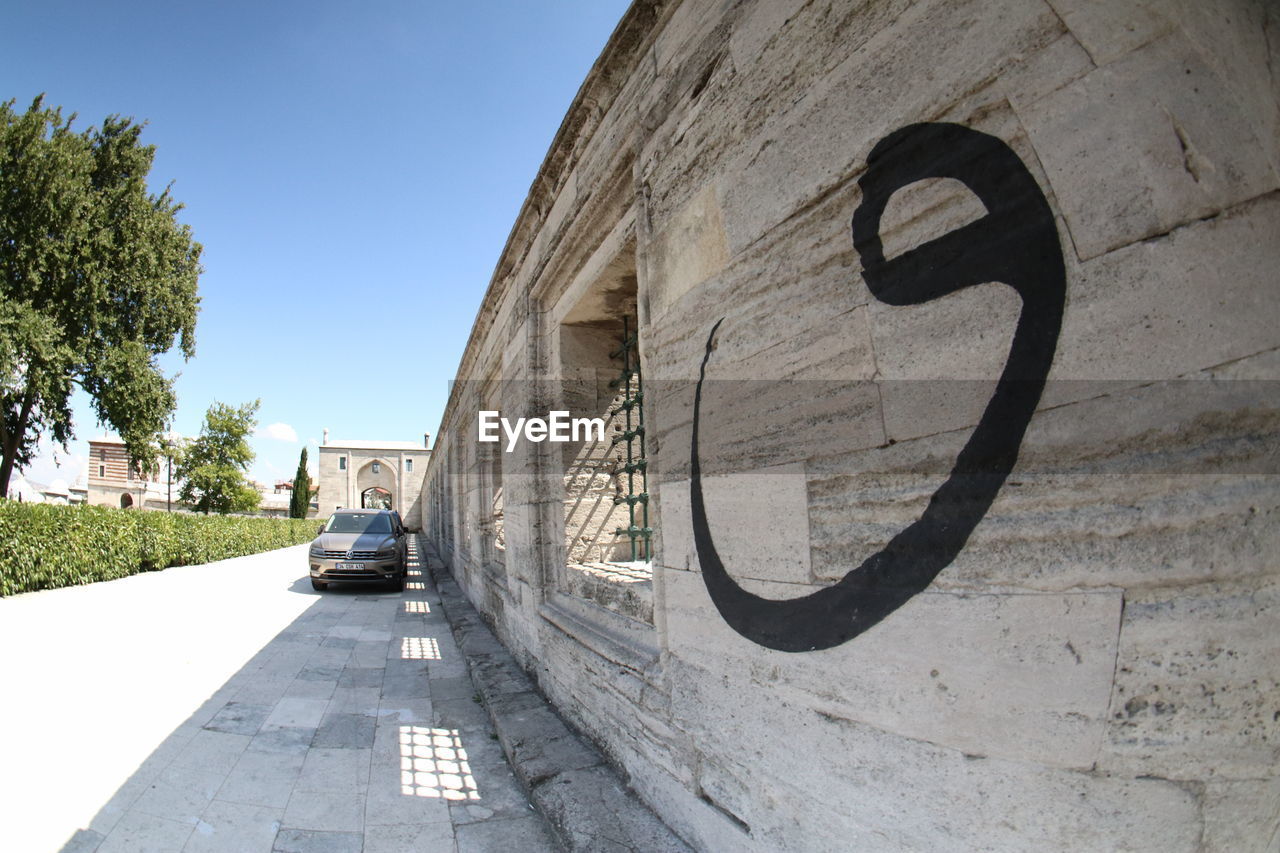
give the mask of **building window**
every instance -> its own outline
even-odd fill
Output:
[[[372,474],[380,474],[380,463],[376,461],[372,463]]]
[[[105,464],[99,464],[98,469],[98,475],[101,479],[105,477]]]
[[[405,469],[406,473],[409,473],[413,471],[413,458],[406,458],[404,461]]]
[[[347,466],[347,461],[345,456],[340,456],[338,460],[338,466],[339,470],[346,470]]]

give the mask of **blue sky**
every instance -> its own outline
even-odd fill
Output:
[[[149,122],[142,139],[159,147],[150,183],[157,192],[169,182],[204,250],[196,358],[164,357],[166,373],[180,372],[175,430],[195,434],[210,403],[262,400],[255,478],[292,477],[301,446],[329,427],[333,438],[415,440],[434,432],[481,297],[525,195],[572,98],[628,5],[624,0],[445,2],[441,0],[369,0],[365,2],[71,2],[22,0],[7,5],[0,37],[0,98],[23,108],[40,92],[88,127],[113,112]],[[27,473],[33,480],[72,479],[98,426],[85,398],[76,397],[76,434],[68,455],[45,448]]]

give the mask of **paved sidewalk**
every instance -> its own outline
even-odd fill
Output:
[[[403,593],[342,586],[314,594],[303,572],[305,553],[298,548],[83,587],[0,600],[0,642],[24,630],[29,641],[70,634],[79,642],[51,657],[45,648],[45,678],[15,686],[23,708],[0,708],[8,738],[41,707],[66,715],[67,694],[74,696],[72,730],[40,715],[38,749],[4,749],[5,848],[26,851],[311,851],[534,851],[554,849],[545,822],[529,804],[505,759],[441,611],[435,588],[416,563]],[[97,795],[89,817],[77,785],[79,767],[94,766],[97,744],[108,745],[111,794]],[[97,626],[98,635],[65,616],[55,625],[18,628],[30,614],[55,615],[61,600],[79,602],[73,610],[89,619],[111,618],[129,640],[120,646],[111,630]],[[139,717],[156,722],[155,705],[175,693],[186,697],[188,717],[158,733],[129,723]],[[218,650],[256,640],[266,630],[275,637],[240,654],[239,667],[227,679]],[[86,657],[93,658],[92,695],[74,689]],[[184,610],[192,639],[175,638],[173,609]],[[145,743],[140,766],[116,739]],[[187,661],[164,657],[164,649],[185,644]],[[213,679],[202,692],[191,687],[202,678]],[[168,669],[155,670],[157,653]]]

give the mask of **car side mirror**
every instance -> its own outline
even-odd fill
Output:
[[[318,527],[317,531],[317,535],[319,535],[323,534],[325,526],[323,524]]]

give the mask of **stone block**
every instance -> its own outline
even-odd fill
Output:
[[[272,709],[271,705],[237,702],[228,702],[202,727],[215,731],[246,735],[254,735],[266,720]]]
[[[322,720],[313,739],[313,746],[317,747],[354,749],[372,747],[375,724],[375,716],[358,713],[345,713],[329,711]]]
[[[455,835],[457,853],[484,853],[495,850],[519,850],[531,853],[554,853],[556,846],[543,821],[534,815],[518,819],[476,822],[457,827]]]
[[[181,850],[194,829],[192,823],[157,817],[134,811],[130,811],[124,815],[111,831],[107,833],[98,849],[99,853],[135,853],[142,850]]]
[[[711,850],[750,850],[753,842],[743,827],[705,800],[692,792],[687,782],[673,778],[661,770],[655,770],[633,778],[633,783],[646,802],[650,803],[677,835],[688,842],[694,849]]]
[[[349,831],[326,831],[284,828],[277,835],[272,853],[362,853],[363,841],[362,833]]]
[[[876,371],[867,307],[859,307],[828,317],[815,317],[809,326],[792,334],[779,335],[777,340],[754,338],[756,345],[766,343],[771,344],[732,363],[732,373],[748,381],[790,380],[798,383],[811,382],[837,382],[854,383],[871,379]]]
[[[223,783],[227,775],[224,770],[182,765],[170,765],[156,778],[133,804],[131,811],[194,825]]]
[[[597,766],[601,763],[598,754],[580,741],[541,699],[531,694],[508,694],[487,698],[487,707],[515,773],[528,788],[533,788],[546,779],[563,771]]]
[[[756,850],[981,848],[995,851],[1134,849],[1192,850],[1199,842],[1200,828],[1195,795],[1177,784],[1156,778],[1124,779],[974,755],[819,712],[804,699],[771,689],[763,700],[761,686],[746,673],[718,666],[714,672],[677,662],[671,669],[673,718],[689,732],[703,763],[716,763],[719,774],[738,779],[753,779],[764,766],[770,768],[770,785],[738,805],[735,817],[751,829],[737,849]],[[803,833],[797,833],[797,815],[822,814],[823,820],[802,819]]]
[[[688,847],[650,812],[638,803],[633,793],[623,788],[613,772],[603,767],[566,771],[537,787],[533,793],[533,802],[559,832],[564,849],[572,851],[655,851],[688,851]]]
[[[881,393],[877,383],[857,380],[829,381],[794,379],[764,380],[723,379],[709,370],[701,391],[698,449],[702,476],[709,477],[773,468],[814,458],[879,446],[884,440],[884,426],[880,407]],[[669,395],[654,400],[646,415],[650,456],[659,463],[650,474],[650,483],[683,480],[690,476],[694,387],[671,388]]]
[[[1096,761],[1106,722],[1121,605],[1120,592],[1001,595],[966,595],[928,591],[920,593],[871,630],[837,648],[797,655],[763,649],[736,635],[718,615],[697,573],[672,572],[668,628],[670,654],[700,667],[725,667],[748,674],[758,690],[784,695],[826,717],[854,720],[908,737],[928,741],[973,755],[990,756],[1086,770]]]
[[[735,254],[812,200],[822,197],[863,170],[867,154],[879,139],[903,125],[934,115],[973,89],[975,82],[993,79],[1015,63],[1014,57],[1052,41],[1061,34],[1061,23],[1046,5],[1015,2],[977,4],[966,2],[930,2],[913,5],[884,31],[816,81],[794,103],[778,104],[773,116],[725,171],[720,193],[730,253]],[[922,86],[919,69],[929,68],[929,77]]]
[[[284,812],[282,826],[286,829],[296,829],[335,833],[356,833],[358,838],[364,827],[365,791],[337,790],[320,790],[304,791],[295,789]],[[315,849],[310,846],[303,849]]]
[[[1111,0],[1105,3],[1095,3],[1088,0],[1047,0],[1097,65],[1104,65],[1129,54],[1171,30],[1170,22],[1159,12],[1159,5],[1139,0]]]
[[[280,728],[314,728],[319,725],[328,704],[328,697],[323,698],[282,698],[275,706],[263,725],[262,731]]]
[[[258,751],[251,746],[240,759],[217,791],[217,799],[224,802],[255,805],[282,809],[286,806],[303,764],[304,756],[303,752],[287,753]]]
[[[955,560],[934,581],[935,588],[962,591],[1070,590],[1074,588],[1185,583],[1271,572],[1278,533],[1272,520],[1280,509],[1273,476],[1277,469],[1279,388],[1271,381],[1212,381],[1196,379],[1118,391],[1037,414],[1023,442],[1017,466]],[[969,433],[960,431],[807,462],[812,566],[818,579],[838,580],[923,514],[934,491],[944,482]]]
[[[342,792],[353,796],[364,791],[369,783],[371,748],[334,748],[313,746],[307,753],[294,788],[295,792]],[[304,826],[291,823],[290,826]]]
[[[1090,57],[1073,34],[1068,31],[1042,48],[1023,57],[1021,62],[1002,74],[995,85],[1016,111],[1021,109],[1089,72],[1095,67]]]
[[[795,583],[810,582],[808,505],[806,476],[802,463],[703,478],[702,485],[709,520],[719,553],[732,575]],[[665,520],[660,558],[663,565],[684,570],[697,569],[698,562],[689,519],[689,481],[661,484],[658,496],[662,504]]]
[[[897,441],[973,425],[980,419],[1006,361],[1022,302],[1012,289],[997,283],[968,288],[920,306],[897,307],[874,303],[870,306],[870,323],[881,380],[879,385],[887,437]]]
[[[237,803],[215,799],[201,817],[183,850],[195,853],[235,850],[269,850],[275,843],[284,809]]]
[[[1205,830],[1202,849],[1216,853],[1262,853],[1275,850],[1280,837],[1280,781],[1273,778],[1268,780],[1228,781],[1211,781],[1206,784],[1203,799]]]
[[[709,186],[694,196],[655,239],[649,249],[649,311],[651,317],[660,318],[690,289],[719,272],[727,264],[728,256],[719,205],[714,186]]]
[[[1204,4],[1189,0],[1176,0],[1163,8],[1164,13],[1196,48],[1203,59],[1230,90],[1255,128],[1256,136],[1269,152],[1273,167],[1280,171],[1280,80],[1273,72],[1265,77],[1260,72],[1263,68],[1274,69],[1280,59],[1280,39],[1275,38],[1280,23],[1280,8],[1265,0],[1228,0],[1222,3]]]
[[[1276,188],[1277,178],[1268,150],[1259,139],[1240,102],[1186,40],[1174,33],[1095,71],[1026,107],[1020,114],[1068,224],[1077,254],[1085,260],[1216,213]]]
[[[1270,271],[1280,266],[1280,246],[1270,237],[1280,229],[1280,195],[1271,194],[1212,219],[1181,227],[1163,238],[1141,242],[1070,267],[1068,302],[1053,373],[1054,380],[1149,380],[1174,378],[1277,347],[1280,324],[1280,304],[1269,296]],[[1049,389],[1045,401],[1053,405],[1077,395],[1072,387],[1055,382]]]
[[[1272,776],[1280,760],[1280,722],[1275,699],[1280,696],[1280,578],[1272,578],[1128,592],[1126,600],[1107,735],[1099,761],[1101,770],[1119,774],[1147,774],[1182,780],[1217,779],[1260,779]]]
[[[785,32],[794,19],[807,3],[803,0],[778,0],[776,2],[753,3],[741,18],[734,23],[729,43],[729,51],[736,69],[746,70],[761,60],[764,49],[770,42],[785,43],[789,34]]]
[[[414,853],[425,850],[447,850],[453,846],[454,834],[450,825],[446,822],[421,825],[392,825],[386,826],[370,825],[366,827],[364,835],[362,853]]]

